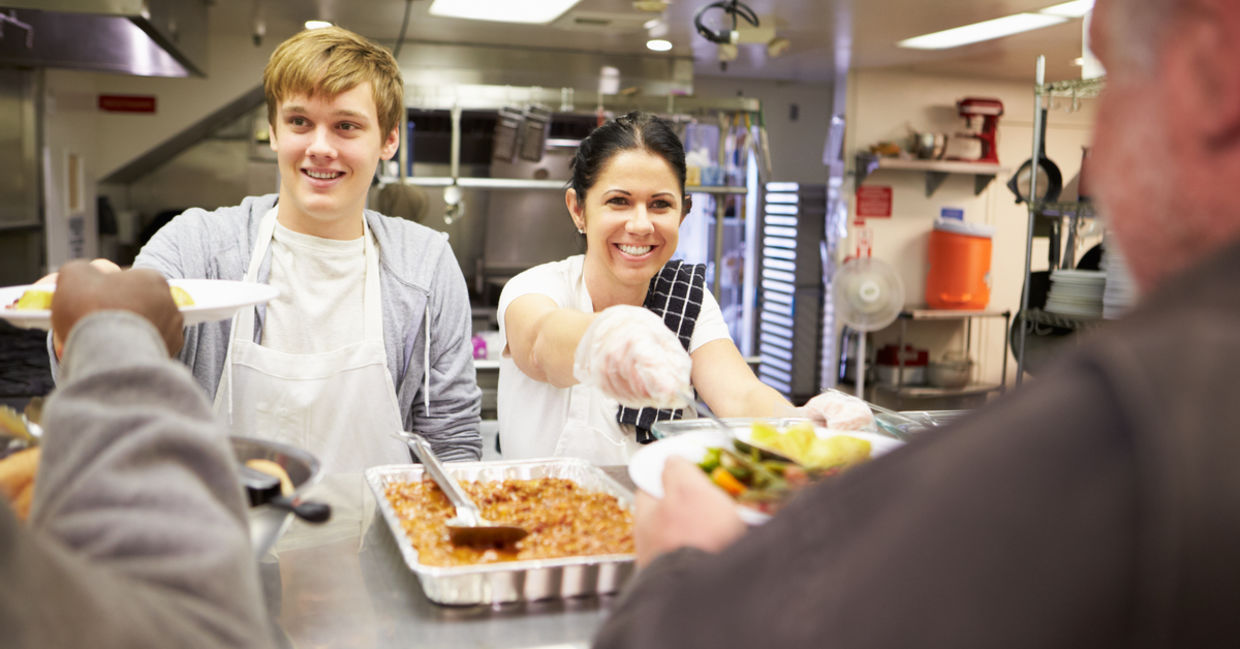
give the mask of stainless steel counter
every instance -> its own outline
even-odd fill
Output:
[[[333,519],[324,526],[314,526],[295,521],[260,566],[269,609],[291,647],[347,647],[353,649],[414,646],[430,648],[476,648],[586,647],[614,597],[592,597],[492,607],[442,607],[425,598],[418,580],[406,566],[360,473],[327,476],[312,494],[333,504]],[[605,471],[624,485],[632,487],[625,467],[606,467]]]

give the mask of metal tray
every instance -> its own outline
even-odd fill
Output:
[[[617,592],[634,571],[634,555],[627,554],[516,561],[470,566],[430,566],[419,563],[417,553],[385,495],[384,488],[389,483],[422,480],[422,465],[389,465],[367,468],[365,476],[389,529],[395,538],[406,564],[417,576],[427,597],[434,602],[447,605],[478,605],[595,595]],[[624,505],[632,508],[634,494],[587,461],[571,458],[549,458],[514,461],[450,463],[445,466],[449,474],[460,481],[500,481],[508,479],[560,478],[572,480],[584,488],[613,495]]]

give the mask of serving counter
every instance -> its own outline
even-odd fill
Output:
[[[413,646],[431,648],[487,648],[587,647],[614,596],[580,598],[496,606],[444,607],[428,601],[416,576],[408,569],[361,473],[326,476],[310,496],[329,500],[333,507],[333,519],[321,527],[294,521],[271,552],[259,563],[269,611],[283,635],[282,639],[288,647],[346,647],[352,649]],[[625,486],[632,488],[625,466],[604,468],[605,472]]]

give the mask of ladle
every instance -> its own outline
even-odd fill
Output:
[[[395,435],[405,441],[455,508],[455,515],[445,522],[452,543],[457,545],[480,546],[502,546],[514,543],[527,535],[529,531],[516,526],[495,524],[483,518],[478,508],[455,481],[447,473],[425,438],[417,434],[401,431]]]

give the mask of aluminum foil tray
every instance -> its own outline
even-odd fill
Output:
[[[418,555],[384,492],[385,486],[391,483],[423,480],[422,465],[388,465],[366,469],[365,477],[406,564],[417,576],[427,597],[437,603],[447,605],[474,605],[573,597],[617,592],[634,571],[634,556],[630,554],[515,561],[469,566],[430,566],[419,563]],[[451,476],[460,481],[500,481],[508,479],[562,478],[572,480],[584,488],[613,495],[625,506],[632,507],[634,494],[587,461],[570,458],[550,458],[493,462],[448,463],[445,467]]]

